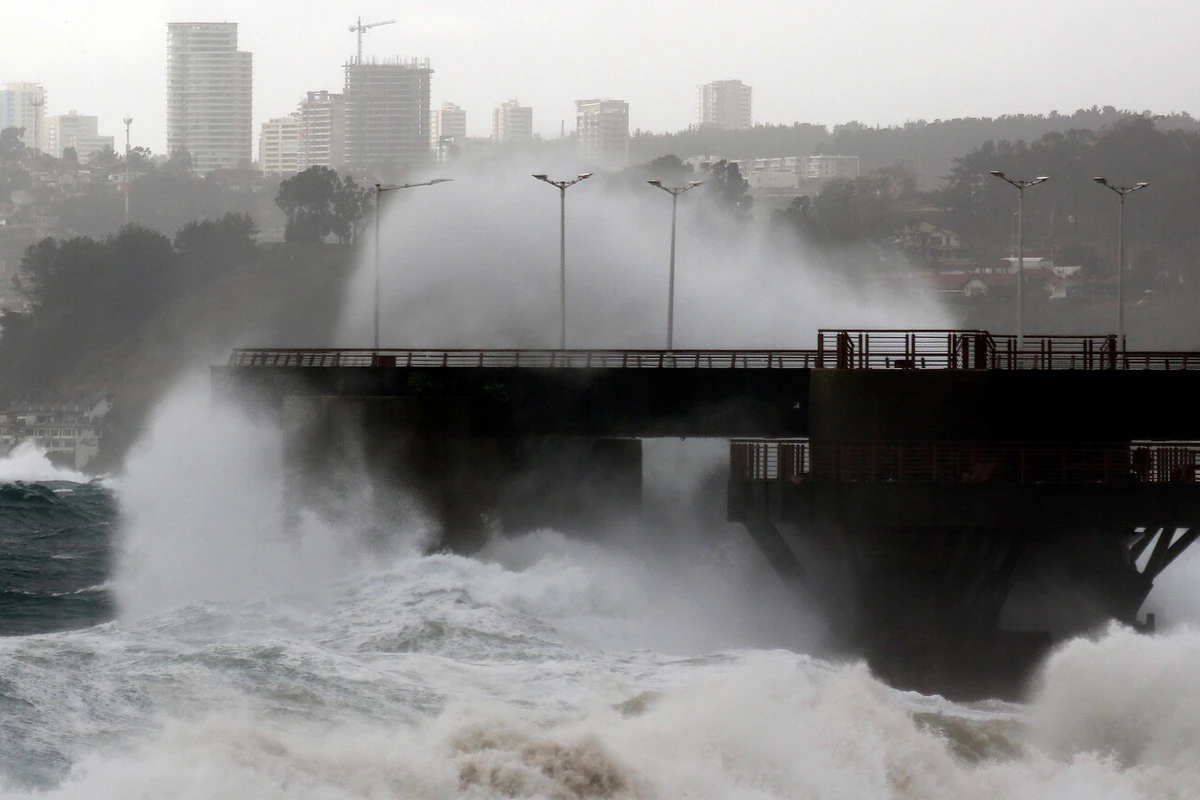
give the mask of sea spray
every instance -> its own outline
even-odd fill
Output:
[[[400,193],[382,208],[378,285],[370,242],[348,294],[336,344],[348,347],[370,345],[377,291],[381,310],[381,343],[386,347],[555,347],[558,343],[560,308],[558,257],[558,198],[529,175],[550,168],[545,164],[511,163],[485,171],[473,170],[451,183]],[[884,328],[950,328],[951,318],[935,299],[874,299],[844,278],[879,257],[869,252],[815,256],[793,240],[779,241],[764,220],[743,225],[721,219],[700,187],[680,201],[675,306],[674,346],[684,348],[812,348],[819,327]],[[568,345],[575,348],[662,348],[666,342],[670,205],[651,187],[596,178],[572,189],[567,202],[566,253],[566,321]]]
[[[285,493],[280,432],[277,425],[226,404],[214,409],[205,378],[197,376],[183,383],[157,407],[146,433],[130,456],[121,484],[121,536],[116,578],[117,596],[122,615],[129,620],[197,600],[243,600],[262,595],[313,590],[323,578],[346,573],[362,555],[361,534],[366,521],[349,516],[332,525],[311,513],[298,513],[299,526],[285,526]]]
[[[53,464],[42,449],[33,440],[18,443],[7,455],[0,457],[0,484],[16,482],[66,482],[85,483],[89,481],[89,477],[75,470]]]

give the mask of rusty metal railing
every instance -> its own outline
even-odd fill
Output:
[[[802,440],[735,440],[731,442],[731,476],[738,480],[942,483],[1051,483],[1070,484],[1093,483],[1196,483],[1200,475],[1200,442],[1078,443],[934,443],[926,442],[813,444]]]

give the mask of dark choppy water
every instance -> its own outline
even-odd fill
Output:
[[[0,484],[0,636],[24,635],[90,626],[111,618],[114,610],[107,583],[110,575],[115,505],[112,493],[97,482],[83,484],[63,481],[13,482]]]

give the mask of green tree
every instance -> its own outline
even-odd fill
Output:
[[[164,171],[178,175],[191,175],[193,167],[193,160],[191,155],[186,149],[178,148],[171,152],[168,159],[163,166]]]
[[[260,232],[250,215],[230,212],[215,220],[192,221],[178,230],[174,238],[174,249],[178,256],[178,269],[181,287],[188,290],[211,283],[223,275],[252,261],[256,254],[255,236]]]
[[[355,239],[360,221],[370,206],[370,190],[356,185],[350,177],[340,178],[335,170],[320,166],[315,166],[281,182],[275,203],[286,215],[285,240],[297,242],[321,242],[332,233],[341,242],[350,242]]]
[[[120,162],[111,145],[107,145],[95,152],[88,158],[88,166],[98,168],[109,169],[117,165]]]
[[[332,232],[341,243],[352,243],[358,240],[363,219],[372,205],[370,188],[358,186],[348,174],[342,178],[334,198]]]
[[[10,127],[0,130],[0,161],[8,162],[21,160],[26,150],[23,139],[25,132],[25,127]]]
[[[703,188],[710,204],[736,219],[743,220],[748,219],[754,199],[749,192],[749,183],[741,174],[737,163],[721,160],[709,167],[706,181],[709,185]]]
[[[129,163],[129,169],[133,172],[145,171],[153,168],[152,155],[150,148],[142,146],[132,147],[129,153],[128,159]]]
[[[867,243],[883,244],[891,240],[900,223],[898,212],[915,193],[915,180],[902,171],[888,169],[855,178],[839,178],[829,181],[815,197],[803,196],[794,200],[787,209],[775,212],[773,221],[795,232],[807,241],[821,247],[839,247]]]

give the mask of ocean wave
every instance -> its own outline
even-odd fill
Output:
[[[0,484],[18,482],[35,483],[57,482],[88,483],[92,478],[80,472],[54,465],[43,450],[35,442],[27,441],[19,444],[0,460]]]
[[[451,556],[413,557],[323,583],[319,591],[242,601],[194,602],[138,621],[61,634],[0,640],[0,693],[11,698],[15,715],[0,715],[0,751],[63,768],[23,785],[9,768],[4,797],[82,798],[140,796],[255,798],[504,797],[551,798],[858,798],[1023,800],[1030,797],[1185,798],[1200,790],[1200,633],[1185,630],[1150,638],[1117,627],[1093,639],[1073,641],[1053,654],[1029,705],[993,702],[965,705],[887,688],[861,664],[834,662],[783,650],[732,649],[673,656],[650,649],[622,649],[579,634],[599,617],[623,618],[641,598],[621,601],[625,589],[591,558],[572,563],[567,552],[514,568]],[[58,761],[30,749],[30,740],[58,748]],[[564,594],[558,578],[583,584]]]

